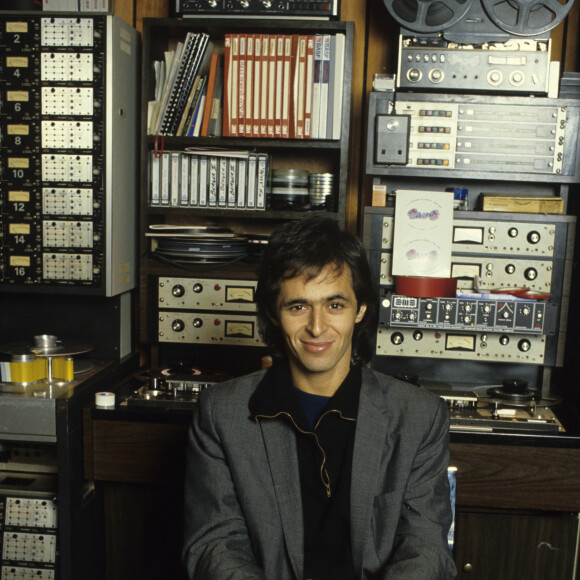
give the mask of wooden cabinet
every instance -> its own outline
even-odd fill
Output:
[[[533,439],[528,439],[525,445],[508,444],[504,441],[494,444],[467,442],[451,442],[451,464],[457,467],[457,504],[454,553],[459,579],[487,580],[524,578],[528,580],[560,579],[574,580],[573,572],[577,561],[578,513],[580,509],[580,449],[538,445]]]
[[[451,463],[458,467],[454,554],[459,580],[547,580],[572,580],[577,558],[578,514],[580,507],[580,449],[537,445],[531,440],[525,445],[451,442]],[[85,476],[96,481],[104,496],[108,579],[127,578],[130,570],[144,580],[158,578],[162,569],[173,578],[181,578],[178,557],[181,538],[183,475],[186,439],[189,420],[188,414],[152,420],[146,415],[124,417],[116,411],[97,411],[91,406],[84,409]],[[164,549],[153,552],[142,548],[156,543]]]
[[[490,509],[460,509],[456,517],[456,541],[454,547],[454,558],[456,563],[458,580],[476,580],[509,579],[544,580],[549,578],[567,580],[573,580],[578,528],[578,514],[563,512],[520,512],[516,510],[501,511]]]

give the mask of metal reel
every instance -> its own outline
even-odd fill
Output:
[[[424,33],[437,32],[449,27],[461,20],[467,12],[473,0],[383,0],[389,13],[404,27],[412,31]]]
[[[519,36],[535,36],[546,32],[558,25],[568,14],[575,0],[481,0],[483,6],[491,21],[504,31]]]

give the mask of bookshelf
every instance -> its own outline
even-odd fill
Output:
[[[344,224],[346,220],[346,195],[347,183],[353,40],[354,26],[352,22],[278,19],[245,19],[197,18],[193,19],[147,18],[143,20],[142,50],[141,191],[140,209],[141,301],[140,341],[146,343],[155,342],[155,278],[160,275],[181,276],[196,276],[196,267],[184,269],[159,262],[151,257],[151,239],[145,235],[153,225],[218,226],[249,234],[268,234],[282,222],[322,213]],[[288,137],[280,135],[268,136],[232,136],[231,129],[214,136],[186,136],[160,130],[162,122],[153,123],[149,103],[160,97],[161,91],[156,91],[156,62],[164,61],[166,51],[186,42],[187,37],[192,34],[207,35],[212,52],[219,54],[222,65],[226,64],[226,38],[244,35],[254,38],[283,37],[289,39],[304,37],[340,37],[344,42],[344,65],[340,67],[342,78],[336,83],[340,115],[333,118],[334,134],[329,124],[324,138],[299,138],[291,128]],[[306,210],[278,209],[281,204],[272,204],[266,190],[264,208],[209,205],[152,202],[151,170],[160,154],[175,151],[183,151],[188,148],[215,148],[249,152],[268,156],[270,173],[275,170],[305,170],[310,173],[332,174],[334,179],[333,193],[324,206]],[[250,262],[237,264],[204,275],[251,278],[256,266]],[[225,69],[223,85],[228,83]],[[174,119],[173,126],[181,124]]]

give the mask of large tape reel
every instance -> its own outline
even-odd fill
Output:
[[[391,15],[403,26],[411,31],[424,33],[437,32],[447,28],[460,21],[466,14],[473,0],[384,0],[384,4]]]
[[[406,29],[418,33],[431,33],[440,32],[453,27],[455,32],[461,32],[464,27],[466,32],[478,37],[500,30],[515,36],[532,37],[545,33],[562,22],[571,10],[574,0],[383,0],[388,11],[394,19]],[[470,20],[480,21],[480,29],[474,32],[472,23],[468,22],[472,13],[476,16]],[[482,6],[490,22],[486,22],[481,10]]]
[[[519,36],[534,36],[547,32],[564,20],[572,7],[575,0],[481,0],[483,6],[491,21],[504,31]]]

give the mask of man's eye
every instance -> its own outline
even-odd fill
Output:
[[[343,306],[343,304],[341,303],[331,303],[330,308],[333,310],[338,310],[342,308]]]

